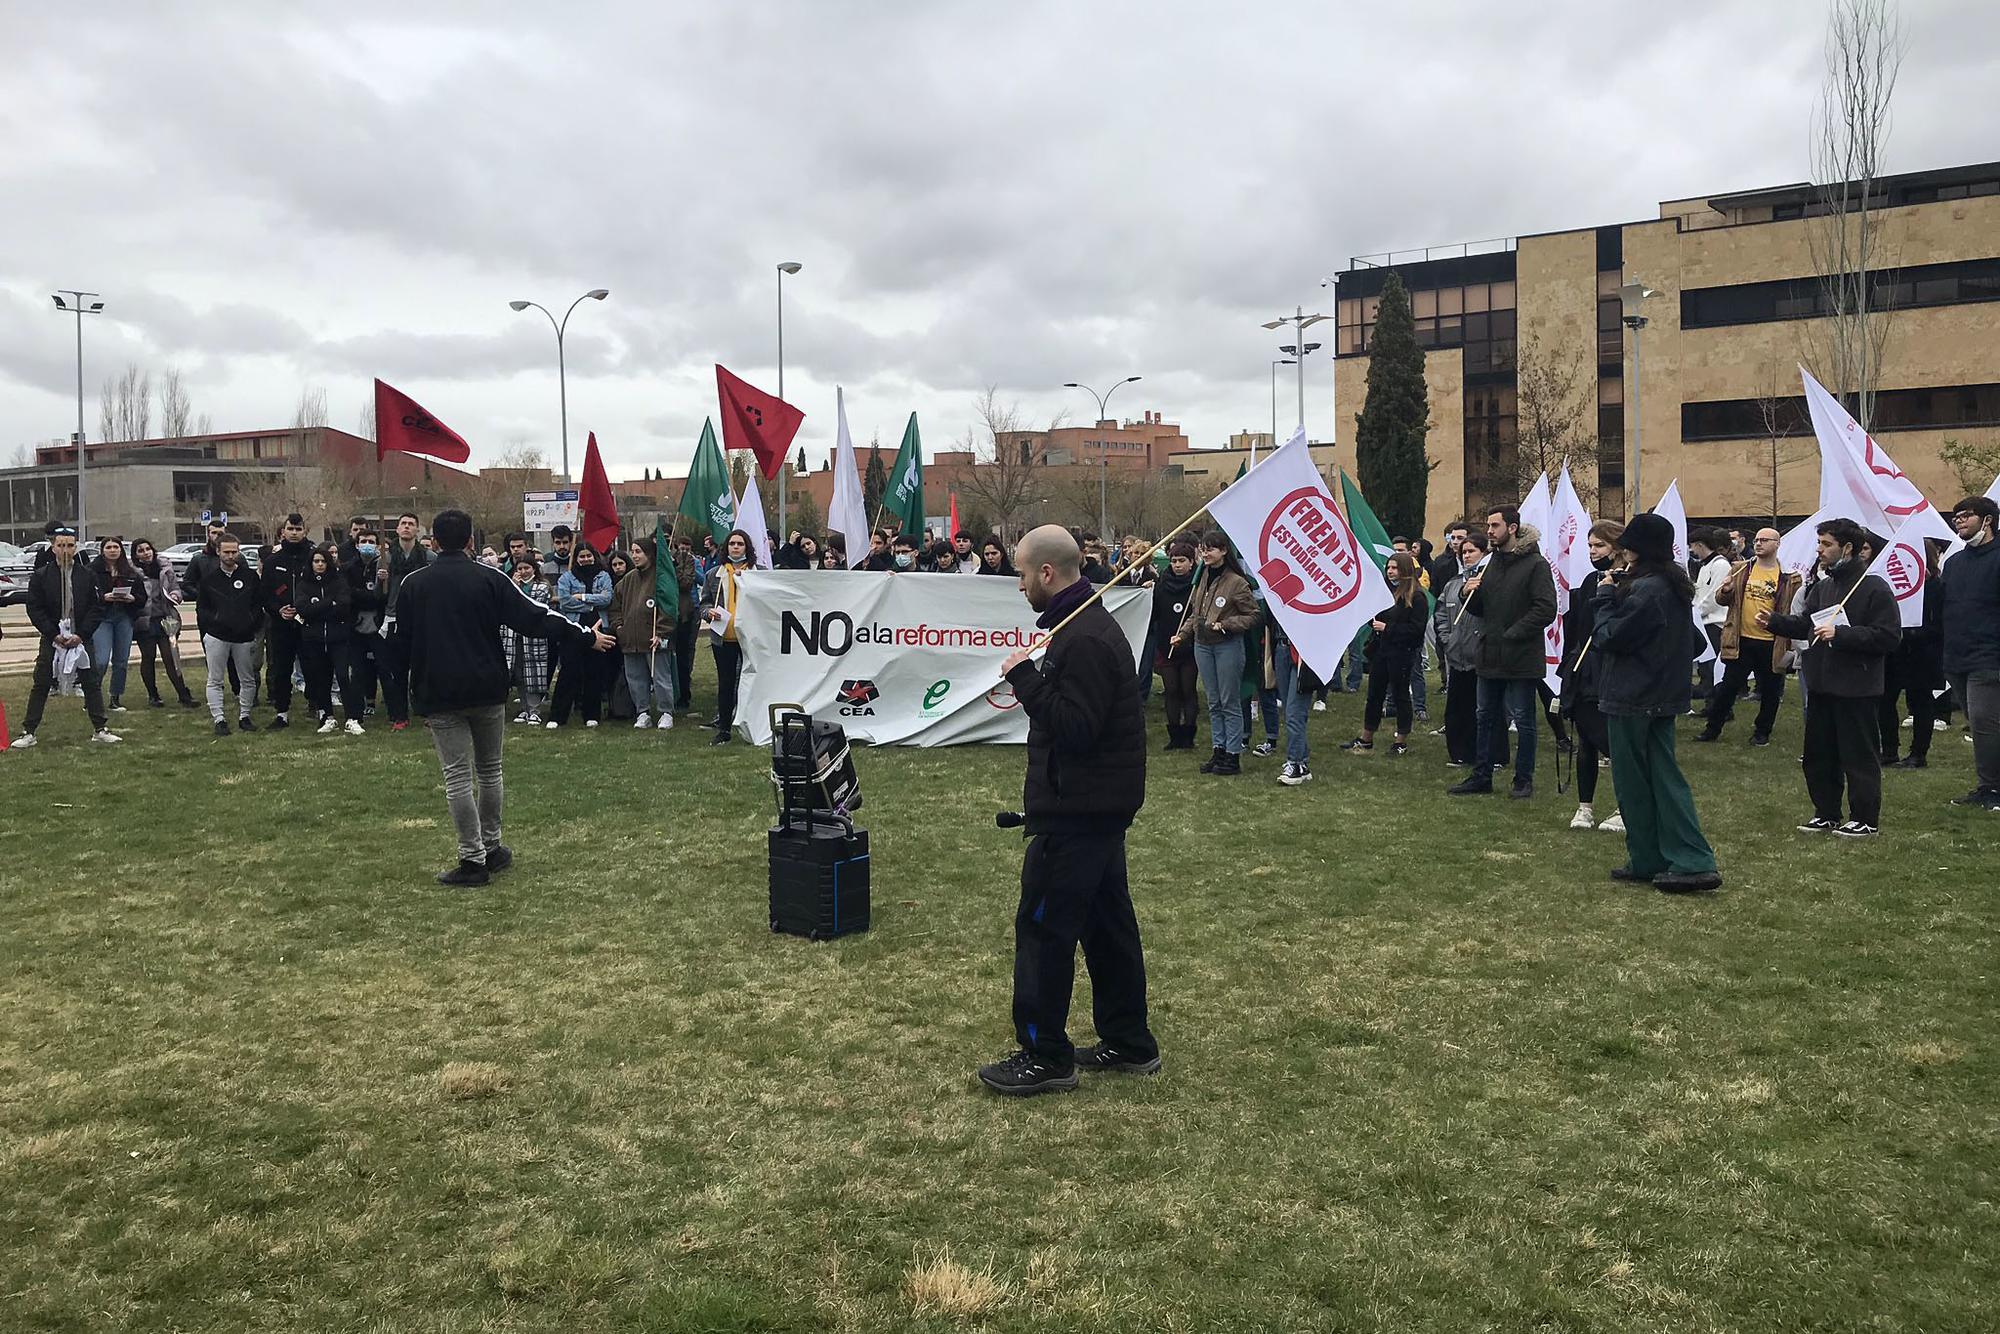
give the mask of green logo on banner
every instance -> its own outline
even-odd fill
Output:
[[[920,711],[920,716],[935,716],[940,703],[949,692],[951,683],[948,679],[940,679],[926,689]]]

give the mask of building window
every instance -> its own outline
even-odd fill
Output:
[[[1686,290],[1682,293],[1681,323],[1684,329],[1710,328],[1831,315],[1835,309],[1825,284],[1818,276]],[[1877,309],[1929,307],[2000,300],[2000,257],[1876,272],[1870,275],[1869,305]]]
[[[1493,282],[1417,290],[1410,293],[1417,343],[1426,350],[1464,347],[1467,372],[1509,369],[1513,366],[1515,330],[1514,282]],[[1353,356],[1369,351],[1380,297],[1343,299],[1336,304],[1336,356]]]
[[[2000,383],[1883,390],[1876,393],[1873,432],[2000,426]],[[1803,396],[1793,396],[1774,400],[1744,399],[1684,403],[1682,407],[1682,439],[1687,442],[1714,441],[1809,435],[1813,432]]]

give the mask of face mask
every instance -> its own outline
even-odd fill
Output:
[[[360,555],[364,557],[375,557],[378,553],[378,546],[374,543],[362,543],[357,546],[357,550]]]
[[[744,565],[748,563],[749,557],[747,553],[742,555],[731,555],[728,561],[733,565]]]
[[[912,567],[914,563],[914,557],[908,553],[898,553],[894,558],[895,565],[900,569],[907,569]]]
[[[1601,572],[1609,569],[1612,562],[1610,557],[1593,558],[1591,562],[1592,568]]]

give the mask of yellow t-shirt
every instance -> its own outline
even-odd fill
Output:
[[[1750,568],[1743,595],[1743,617],[1741,633],[1743,638],[1770,642],[1774,637],[1770,630],[1759,626],[1756,619],[1759,613],[1779,614],[1775,600],[1781,572],[1776,568],[1765,570],[1754,564]]]

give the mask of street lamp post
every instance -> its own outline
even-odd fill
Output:
[[[1275,359],[1271,363],[1270,381],[1271,391],[1271,438],[1274,450],[1276,447],[1276,399],[1275,380],[1276,368],[1281,365],[1294,364],[1294,358]],[[1254,467],[1256,462],[1256,451],[1253,439],[1250,449],[1249,465]]]
[[[1648,323],[1643,313],[1643,301],[1657,294],[1635,279],[1623,285],[1620,291],[1624,325],[1631,330],[1633,370],[1630,395],[1632,416],[1630,467],[1632,500],[1626,508],[1627,515],[1635,512],[1643,502],[1642,481],[1642,419],[1640,415],[1641,369],[1641,333]]]
[[[550,321],[557,337],[562,441],[562,479],[566,484],[570,479],[567,426],[565,342],[567,320],[583,299],[604,300],[609,296],[608,289],[599,288],[587,291],[572,302],[560,321],[544,306],[537,302],[522,300],[509,301],[509,307],[518,313],[532,307],[541,311]]]
[[[1276,330],[1289,324],[1295,326],[1298,336],[1296,348],[1287,347],[1280,350],[1295,353],[1298,369],[1298,429],[1303,434],[1305,393],[1304,364],[1306,354],[1318,348],[1317,344],[1306,345],[1303,336],[1303,329],[1328,318],[1323,314],[1306,314],[1300,305],[1293,316],[1276,318],[1261,325],[1268,330]]]
[[[1108,541],[1108,457],[1107,442],[1100,441],[1100,514],[1099,535]],[[1135,375],[1116,382],[1100,394],[1096,391],[1078,382],[1065,382],[1063,387],[1082,389],[1093,396],[1097,404],[1097,423],[1105,422],[1105,405],[1111,395],[1122,385],[1137,382],[1144,377]]]
[[[778,398],[784,400],[783,299],[783,279],[788,274],[796,275],[803,268],[799,262],[790,261],[777,264],[777,342]],[[788,445],[786,460],[780,470],[778,504],[779,533],[789,540],[787,479],[790,468],[790,450]]]
[[[81,324],[83,315],[103,313],[104,301],[95,299],[100,294],[66,289],[51,296],[57,310],[74,313],[76,321],[77,378],[76,483],[76,520],[79,543],[87,539],[86,471],[86,445],[84,421],[83,365]]]

